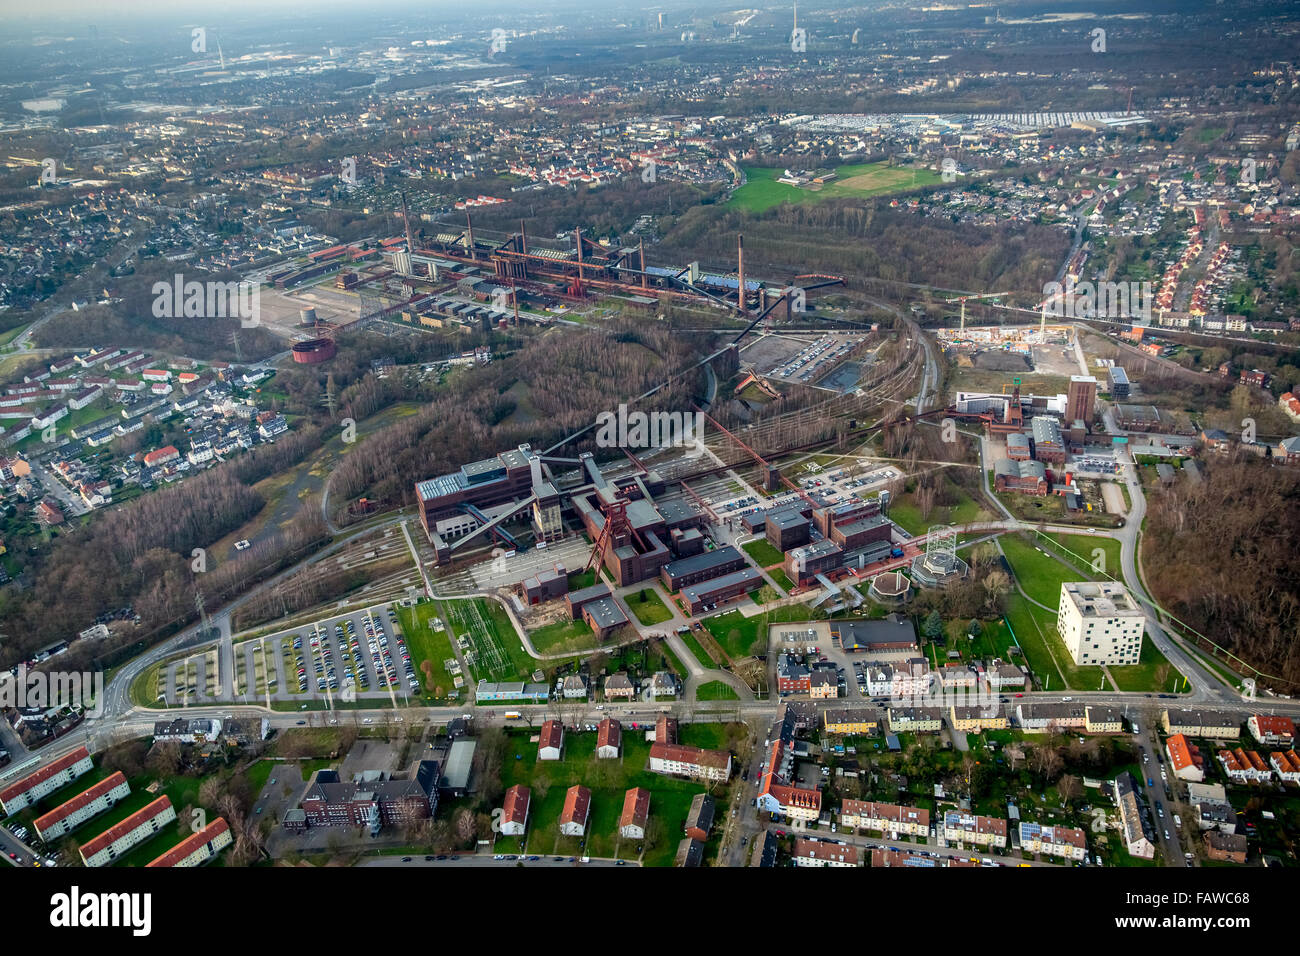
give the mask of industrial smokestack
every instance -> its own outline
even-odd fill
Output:
[[[746,307],[746,297],[743,244],[743,234],[738,234],[738,304],[743,311]]]
[[[520,227],[521,225],[520,241],[521,254],[527,255],[527,248],[526,231],[524,222],[521,218]]]
[[[574,229],[578,269],[578,278],[580,283],[584,280],[583,266],[582,242],[581,233],[579,227]]]
[[[471,214],[467,211],[466,215],[467,221],[467,245],[469,254],[471,258],[476,258]]]
[[[638,244],[639,254],[639,269],[641,273],[641,287],[644,289],[648,287],[645,271],[644,245],[643,240],[639,238]]]

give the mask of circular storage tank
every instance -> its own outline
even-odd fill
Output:
[[[301,364],[317,364],[333,358],[336,354],[336,346],[334,340],[327,338],[318,338],[296,343],[292,347],[292,357],[295,362]]]

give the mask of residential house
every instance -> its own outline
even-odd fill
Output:
[[[800,838],[795,840],[793,855],[795,867],[857,867],[862,865],[858,848],[850,845]]]
[[[618,759],[621,753],[621,725],[618,720],[608,717],[599,722],[596,755],[598,759]]]
[[[959,732],[976,733],[991,729],[1006,729],[1010,727],[1009,718],[995,705],[987,707],[954,705],[949,708],[949,719],[952,729]]]
[[[1166,751],[1169,758],[1171,771],[1178,779],[1200,783],[1204,780],[1204,761],[1198,749],[1184,734],[1170,735],[1166,742]]]
[[[1252,715],[1247,722],[1247,727],[1250,733],[1258,743],[1270,746],[1294,747],[1295,727],[1291,718],[1283,716],[1261,715]]]
[[[1207,856],[1210,860],[1245,864],[1247,857],[1248,844],[1246,835],[1224,833],[1218,830],[1209,830],[1203,835]]]
[[[689,837],[702,842],[707,841],[710,833],[715,813],[715,802],[713,797],[705,793],[699,793],[694,796],[685,820],[684,833]]]
[[[590,810],[591,792],[587,787],[576,785],[568,789],[560,819],[560,833],[567,836],[584,836]]]
[[[989,817],[953,810],[945,813],[943,820],[943,832],[946,842],[983,847],[994,847],[1005,848],[1007,844],[1007,820]]]
[[[1086,836],[1082,830],[1067,827],[1021,822],[1019,826],[1019,835],[1022,849],[1032,853],[1040,853],[1077,861],[1087,858]]]
[[[587,687],[585,679],[580,675],[574,674],[565,676],[561,683],[561,691],[563,699],[587,699]]]
[[[704,851],[704,843],[698,840],[687,837],[679,843],[674,863],[675,867],[698,867],[702,864]]]
[[[841,801],[840,824],[845,829],[874,831],[889,835],[892,840],[901,835],[929,837],[930,813],[928,809],[889,804],[846,799]]]
[[[608,676],[604,683],[604,693],[606,701],[619,700],[633,700],[635,696],[635,688],[625,671]]]
[[[530,805],[531,793],[529,788],[519,784],[512,786],[506,791],[500,823],[500,833],[509,836],[521,836],[525,832]]]
[[[1288,751],[1275,751],[1270,754],[1270,765],[1284,783],[1300,784],[1300,758],[1293,749]]]
[[[623,809],[620,817],[619,832],[621,837],[638,840],[644,839],[649,817],[649,813],[651,793],[647,788],[636,787],[626,791]]]
[[[538,760],[556,760],[561,760],[564,740],[564,728],[560,721],[553,719],[548,719],[542,726],[539,733],[539,739]]]
[[[908,707],[896,708],[890,707],[887,712],[890,729],[894,732],[939,732],[942,728],[943,715],[941,710],[930,708],[918,708]]]
[[[1123,837],[1127,851],[1130,855],[1152,860],[1155,853],[1154,833],[1140,802],[1138,786],[1131,773],[1125,771],[1117,776],[1114,785],[1115,797],[1120,814]]]
[[[815,669],[809,676],[809,694],[812,699],[836,699],[838,695],[838,682],[834,671],[823,669]]]
[[[829,734],[855,734],[872,735],[878,732],[879,725],[877,719],[867,710],[828,710],[823,712],[824,729]]]
[[[1197,737],[1215,739],[1238,739],[1240,735],[1240,721],[1233,715],[1226,713],[1185,708],[1178,710],[1169,709],[1162,712],[1161,723],[1162,729],[1168,734],[1180,733],[1190,737]]]

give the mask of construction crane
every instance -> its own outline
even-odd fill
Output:
[[[976,294],[966,295],[945,300],[948,304],[959,302],[961,305],[960,331],[964,333],[965,325],[965,304],[968,299],[976,300],[990,298],[1000,298],[1011,294],[1003,291],[1003,293],[996,293]]]

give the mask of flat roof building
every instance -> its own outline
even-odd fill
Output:
[[[1145,614],[1133,600],[1124,586],[1116,582],[1062,582],[1058,610],[1058,630],[1076,665],[1095,665],[1112,666],[1137,664],[1140,658],[1145,624]]]

